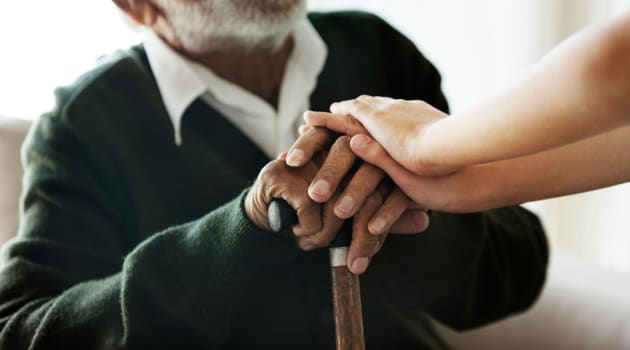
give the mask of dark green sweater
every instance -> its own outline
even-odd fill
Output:
[[[304,254],[291,243],[253,226],[242,210],[243,193],[268,159],[253,143],[204,102],[196,101],[184,114],[182,129],[183,146],[175,146],[172,126],[141,46],[112,55],[70,87],[57,90],[57,108],[43,116],[30,133],[23,151],[26,168],[22,220],[18,239],[6,250],[6,263],[0,275],[0,349],[70,349],[163,348],[186,349],[334,349],[334,340],[327,249]],[[428,326],[425,312],[456,328],[474,327],[525,309],[534,301],[543,284],[547,259],[546,240],[537,218],[522,208],[514,207],[466,215],[432,213],[432,226],[423,235],[390,237],[361,280],[367,349],[401,349],[434,348],[442,346]],[[310,105],[315,109],[326,109],[331,102],[364,94],[423,99],[446,110],[438,73],[408,40],[375,16],[358,13],[312,14],[310,19],[329,47],[329,56]]]

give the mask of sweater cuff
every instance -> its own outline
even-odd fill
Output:
[[[245,199],[250,189],[248,188],[242,192],[238,197],[218,210],[220,211],[224,210],[230,212],[230,214],[224,213],[229,218],[227,221],[232,223],[232,230],[231,239],[236,251],[246,252],[250,248],[255,251],[266,251],[279,260],[285,260],[288,258],[293,258],[303,253],[298,247],[295,241],[282,236],[276,233],[259,228],[248,216],[245,210]]]

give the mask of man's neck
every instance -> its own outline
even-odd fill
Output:
[[[266,49],[248,51],[240,50],[234,50],[194,56],[189,55],[187,56],[210,69],[216,74],[222,78],[242,87],[252,93],[260,97],[277,109],[280,89],[287,63],[294,46],[292,37],[288,37],[280,47],[276,50]]]

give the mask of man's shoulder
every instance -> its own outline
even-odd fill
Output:
[[[117,51],[99,58],[93,68],[79,76],[73,83],[55,89],[56,104],[54,109],[49,113],[58,116],[70,116],[76,108],[88,109],[92,107],[101,109],[108,106],[112,106],[111,102],[121,95],[126,93],[142,81],[152,81],[151,74],[144,50],[140,45],[129,49]]]
[[[315,26],[341,26],[345,27],[349,26],[353,27],[354,26],[381,27],[389,27],[389,24],[381,18],[375,14],[363,11],[351,10],[346,11],[315,12],[309,12],[308,17]]]
[[[370,13],[355,11],[309,13],[309,19],[328,48],[328,59],[319,79],[318,86],[311,100],[313,109],[327,109],[330,103],[343,99],[353,98],[361,94],[380,95],[408,99],[420,99],[439,104],[442,109],[446,108],[440,90],[440,77],[438,72],[417,48],[412,41],[378,16]]]
[[[71,84],[55,89],[55,104],[52,109],[42,114],[36,123],[31,136],[27,139],[26,148],[37,146],[42,147],[58,146],[66,143],[63,138],[80,138],[92,145],[108,144],[104,141],[115,137],[120,139],[121,130],[132,132],[141,128],[138,119],[143,118],[141,111],[149,110],[148,105],[159,111],[163,109],[158,89],[149,67],[144,50],[140,45],[126,50],[120,50],[99,59],[94,67],[80,76]]]
[[[379,57],[387,55],[404,56],[412,56],[416,58],[423,58],[412,41],[383,19],[375,14],[361,11],[337,11],[333,12],[315,12],[309,13],[309,19],[330,50],[333,55],[337,53],[356,57],[358,53],[374,58],[379,62],[383,62]]]
[[[330,12],[313,12],[309,13],[308,18],[325,41],[333,41],[341,37],[353,38],[360,37],[391,35],[402,35],[393,28],[393,27],[380,17],[372,13],[361,11],[334,11]]]

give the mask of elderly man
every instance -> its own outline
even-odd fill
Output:
[[[26,168],[22,221],[18,238],[5,250],[5,266],[0,275],[0,349],[184,348],[267,349],[322,349],[335,347],[326,249],[314,249],[326,245],[342,221],[332,214],[332,205],[313,202],[307,193],[316,194],[318,188],[306,188],[316,176],[336,181],[335,167],[351,163],[345,138],[335,141],[326,161],[289,169],[282,160],[269,161],[292,144],[301,112],[307,108],[324,110],[331,102],[365,93],[423,99],[446,110],[438,73],[405,37],[374,16],[360,13],[311,14],[306,18],[304,0],[114,0],[123,11],[149,29],[144,45],[113,54],[71,86],[57,90],[57,108],[41,117],[23,149]],[[539,293],[545,274],[547,251],[543,230],[535,217],[518,206],[464,216],[432,212],[431,225],[423,234],[390,236],[385,242],[368,238],[367,219],[385,199],[384,209],[401,218],[390,230],[404,232],[424,230],[426,214],[408,207],[381,179],[383,173],[363,165],[343,190],[354,197],[345,214],[355,213],[351,268],[362,275],[366,341],[368,349],[440,348],[445,346],[428,325],[427,314],[459,329],[480,325],[527,308]],[[300,222],[292,229],[297,244],[267,231],[265,208],[273,197],[283,197],[297,210]],[[302,145],[314,144],[324,149],[334,142],[331,135],[316,129],[301,136]]]

